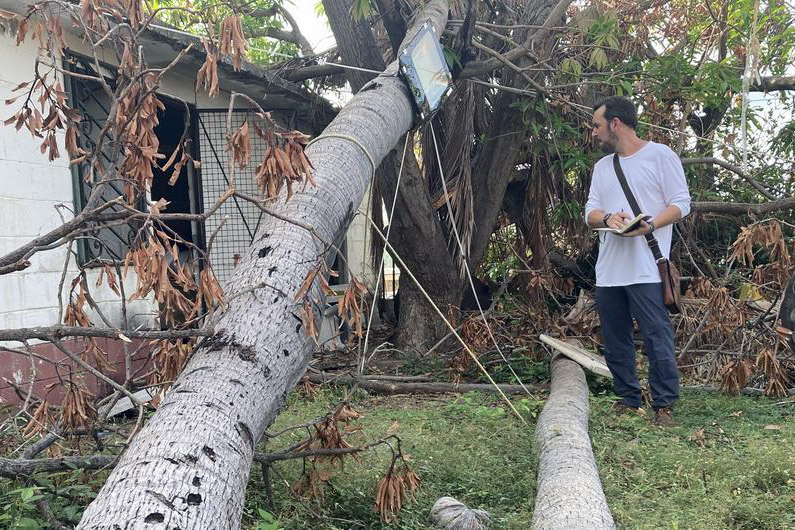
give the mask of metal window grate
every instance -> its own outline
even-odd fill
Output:
[[[110,107],[109,98],[98,82],[69,76],[68,86],[71,106],[81,113],[78,143],[84,149],[89,150],[95,147],[100,138],[100,134],[106,122]],[[99,229],[88,233],[78,241],[78,261],[80,265],[98,265],[100,260],[123,261],[135,236],[139,225],[131,224]],[[74,200],[76,214],[84,209],[98,176],[86,183],[86,178],[90,170],[89,163],[83,163],[72,165]],[[74,72],[91,76],[99,76],[92,64],[80,56],[69,53],[65,58],[66,68]],[[103,202],[111,201],[119,196],[123,196],[123,184],[117,180],[109,183],[103,191]],[[100,163],[108,171],[115,144],[106,133]],[[106,211],[111,212],[123,211],[123,206],[112,206]],[[108,78],[109,72],[100,72]],[[106,81],[112,85],[112,78]]]
[[[214,272],[222,287],[232,275],[238,258],[244,255],[259,227],[263,217],[263,212],[250,202],[233,197],[220,207],[216,213],[205,221],[205,233],[208,240],[224,218],[229,217],[216,237],[210,250],[210,261]],[[203,210],[209,209],[229,187],[229,154],[226,148],[227,122],[227,109],[212,110],[202,109],[197,112],[199,144],[202,163],[200,170]],[[264,156],[266,147],[265,142],[252,133],[251,138],[251,163],[246,169],[235,168],[235,182],[237,191],[250,196],[259,196],[261,192],[255,183],[255,169]],[[244,111],[234,111],[232,117],[233,130],[242,124],[248,113]]]

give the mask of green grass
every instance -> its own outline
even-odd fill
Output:
[[[794,404],[777,405],[767,398],[732,397],[685,391],[676,412],[679,425],[670,431],[652,427],[647,417],[616,417],[609,411],[613,400],[604,393],[591,398],[591,436],[607,499],[620,528],[723,529],[795,529],[795,428],[789,416],[795,412]],[[423,483],[417,498],[405,507],[398,523],[382,525],[373,509],[374,487],[389,465],[392,453],[385,447],[363,454],[359,463],[347,458],[344,470],[337,469],[325,488],[325,501],[297,501],[278,476],[273,482],[280,529],[337,528],[431,528],[427,512],[438,497],[450,495],[473,507],[489,510],[496,518],[497,528],[514,529],[530,528],[536,481],[535,456],[532,447],[532,429],[515,420],[493,397],[471,394],[455,397],[410,396],[388,398],[358,395],[352,404],[366,415],[357,422],[364,430],[350,436],[354,445],[395,431],[403,440],[403,449]],[[294,398],[270,431],[318,417],[340,399],[340,394],[325,390],[313,402]],[[266,507],[262,478],[258,468],[252,470],[244,527],[256,527],[258,509]],[[278,464],[279,470],[291,484],[300,475],[301,462],[292,461]],[[532,421],[543,403],[526,399],[517,400],[520,410]],[[688,438],[702,427],[705,431],[704,448]],[[302,436],[298,433],[273,442],[273,448],[285,446]]]
[[[646,419],[629,417],[617,418],[609,413],[609,404],[603,399],[593,399],[590,432],[605,491],[617,524],[625,528],[718,529],[795,529],[795,428],[792,421],[793,405],[777,405],[767,398],[729,397],[703,393],[686,392],[676,410],[677,427],[667,431],[652,427]],[[689,438],[702,429],[704,433],[703,448]]]
[[[795,529],[795,401],[780,403],[766,398],[730,397],[710,393],[684,392],[676,412],[678,426],[667,431],[651,426],[649,418],[613,415],[609,410],[614,400],[605,389],[605,380],[588,378],[592,391],[590,425],[592,442],[608,502],[620,529]],[[402,440],[402,450],[423,482],[415,499],[407,503],[397,523],[383,525],[373,509],[375,486],[390,464],[392,452],[385,446],[360,454],[360,462],[347,457],[343,468],[334,468],[322,501],[298,499],[284,482],[295,483],[301,475],[302,462],[294,460],[277,463],[272,483],[277,516],[276,524],[266,523],[259,512],[268,508],[260,466],[252,467],[243,522],[244,529],[272,530],[378,528],[429,529],[428,511],[437,498],[448,495],[493,514],[499,529],[527,529],[531,524],[536,483],[536,459],[532,446],[533,423],[544,402],[518,398],[513,402],[532,425],[524,426],[494,397],[475,393],[461,396],[373,396],[359,390],[351,402],[364,416],[353,423],[362,429],[347,436],[350,444],[359,445],[395,432]],[[36,485],[0,480],[0,528],[45,528],[35,503],[38,496],[45,493],[56,516],[73,525],[100,485],[103,474],[72,471],[48,476],[39,474]],[[325,389],[311,401],[293,394],[270,432],[318,418],[334,407],[343,396],[341,390]],[[269,450],[276,451],[305,437],[306,430],[289,432],[270,442]],[[46,491],[57,486],[57,497]]]
[[[324,517],[320,523],[302,502],[296,501],[283,486],[275,488],[276,505],[281,507],[279,524],[287,529],[321,528],[400,528],[409,529],[432,528],[428,520],[429,507],[441,496],[450,495],[471,505],[491,510],[503,520],[506,528],[525,528],[529,526],[536,477],[530,432],[517,421],[511,419],[492,397],[470,394],[455,398],[421,397],[371,397],[355,402],[354,406],[366,416],[357,422],[364,430],[350,437],[352,446],[394,432],[403,440],[402,448],[412,467],[422,478],[422,486],[415,500],[409,502],[398,523],[383,526],[373,509],[374,491],[378,480],[385,474],[391,460],[391,452],[386,446],[363,454],[360,463],[346,458],[344,471],[338,469],[326,488],[325,503],[311,503],[310,508]],[[321,414],[341,396],[325,392],[313,402],[294,401],[281,415],[271,431],[308,420]],[[252,514],[265,505],[261,475],[257,468],[249,485],[248,508]],[[279,469],[292,483],[300,472],[301,464],[294,461],[280,465]],[[526,399],[516,404],[527,414],[532,414],[541,404]],[[296,432],[295,439],[285,435],[279,446],[287,445],[300,437]]]

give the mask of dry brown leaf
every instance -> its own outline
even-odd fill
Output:
[[[688,440],[695,443],[701,448],[705,448],[706,446],[705,442],[706,440],[705,432],[703,428],[701,428],[692,433]]]

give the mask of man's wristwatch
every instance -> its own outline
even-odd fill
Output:
[[[654,232],[655,228],[655,226],[653,220],[649,220],[647,223],[650,227],[650,229],[648,233],[650,233]]]
[[[603,217],[602,221],[605,227],[608,227],[608,221],[612,214],[613,213],[608,213]]]

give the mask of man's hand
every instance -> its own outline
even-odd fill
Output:
[[[634,230],[621,234],[617,234],[623,237],[633,237],[637,236],[644,235],[652,231],[651,225],[645,221],[641,221],[640,227]]]
[[[611,214],[607,221],[607,227],[616,229],[620,229],[624,227],[628,221],[632,219],[632,216],[625,212],[616,212]]]

